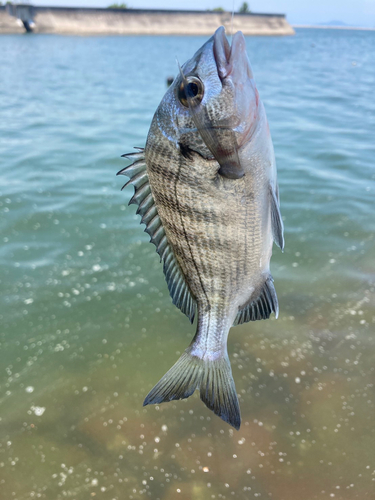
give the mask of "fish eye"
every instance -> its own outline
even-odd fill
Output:
[[[178,98],[181,103],[185,108],[189,106],[186,93],[187,92],[192,101],[192,105],[197,105],[202,101],[204,93],[204,87],[202,81],[197,77],[193,77],[191,76],[186,78],[186,85],[182,81],[178,90]]]

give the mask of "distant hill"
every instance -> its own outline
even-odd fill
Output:
[[[317,23],[319,24],[317,25],[328,26],[349,26],[348,24],[343,22],[339,20],[332,20],[328,22]]]

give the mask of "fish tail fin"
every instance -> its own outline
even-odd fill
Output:
[[[198,386],[202,375],[202,360],[190,354],[187,349],[178,360],[153,388],[146,397],[144,401],[143,406],[150,404],[157,404],[174,400],[183,399],[190,397]]]
[[[241,423],[240,409],[230,363],[227,353],[219,358],[214,360],[204,360],[204,369],[200,383],[200,397],[204,404],[218,416],[239,431]]]
[[[161,403],[190,397],[196,389],[200,389],[200,397],[204,404],[218,416],[223,420],[238,430],[240,427],[241,421],[239,405],[229,359],[226,353],[215,359],[202,358],[191,353],[193,346],[190,346],[182,355],[172,368],[166,373],[145,398],[144,405]]]

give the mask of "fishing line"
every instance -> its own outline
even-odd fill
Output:
[[[236,0],[233,0],[232,7],[231,25],[230,34],[230,44],[232,45],[233,28],[234,9],[235,1]]]

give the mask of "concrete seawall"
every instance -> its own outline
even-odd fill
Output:
[[[204,11],[183,11],[119,9],[66,8],[30,6],[30,18],[25,22],[30,24],[34,33],[42,33],[71,34],[84,35],[211,35],[219,25],[224,25],[229,32],[231,24],[231,13],[223,13]],[[294,31],[283,14],[235,14],[233,21],[233,31],[241,30],[245,35],[293,35]],[[17,7],[0,9],[0,33],[17,33],[25,31],[22,25],[22,18],[17,21]]]
[[[11,34],[24,33],[25,29],[21,21],[18,19],[9,15],[6,10],[5,6],[0,6],[0,34]]]

